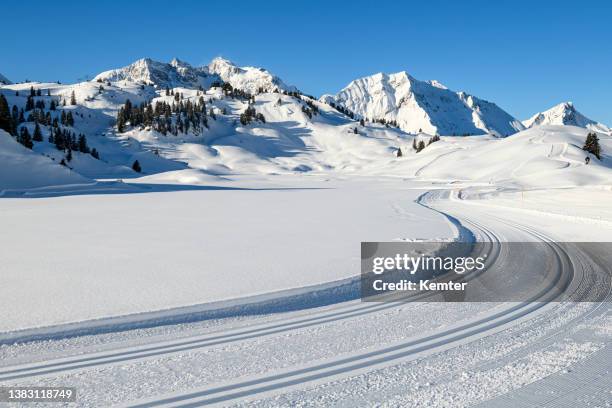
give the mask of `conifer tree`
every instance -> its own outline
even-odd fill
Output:
[[[396,156],[398,157],[402,157],[403,155],[401,148],[398,148],[397,153],[396,151]]]
[[[70,102],[71,105],[76,105],[77,103],[75,94],[74,89],[71,93]]]
[[[32,149],[33,145],[33,143],[29,132],[27,128],[28,127],[22,127],[21,130],[19,137],[18,136],[17,141],[27,148]]]
[[[136,172],[140,173],[142,170],[142,169],[138,160],[135,160],[133,164],[132,165],[132,169]]]
[[[0,94],[0,129],[2,129],[9,133],[9,134],[14,135],[14,127],[13,121],[7,100],[3,94]]]
[[[69,111],[66,116],[66,125],[72,127],[74,126],[74,119],[71,111]]]
[[[583,147],[583,150],[594,155],[597,159],[601,160],[601,147],[599,143],[599,139],[595,132],[590,132],[587,136],[585,143]]]
[[[34,132],[32,138],[32,140],[38,142],[42,142],[43,140],[42,133],[38,122],[35,122],[35,127]]]
[[[426,146],[423,140],[422,140],[420,141],[419,141],[417,149],[417,153],[423,150]]]
[[[80,134],[78,140],[78,148],[79,152],[84,153],[88,153],[89,151],[89,149],[87,145],[87,140],[85,135],[84,134]]]

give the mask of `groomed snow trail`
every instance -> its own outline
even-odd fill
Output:
[[[54,384],[75,385],[79,390],[79,402],[85,406],[198,406],[202,405],[309,406],[331,406],[379,405],[384,400],[391,406],[467,406],[486,401],[501,407],[508,401],[528,401],[530,386],[555,391],[560,380],[578,384],[581,378],[597,378],[609,387],[610,381],[597,376],[603,366],[587,363],[594,357],[605,357],[610,350],[610,303],[365,303],[355,300],[292,312],[180,325],[161,333],[154,328],[138,330],[104,351],[93,352],[83,345],[109,334],[60,341],[53,357],[0,368],[0,383],[49,385]],[[436,190],[422,196],[421,203],[449,215],[483,241],[546,241],[546,255],[556,264],[560,278],[569,276],[573,285],[580,287],[589,263],[572,262],[569,255],[546,234],[528,226],[526,220],[507,219],[493,207],[476,207],[459,200],[459,194],[446,190]],[[512,253],[489,253],[503,262],[511,262]],[[583,393],[557,394],[566,401]],[[540,300],[551,300],[543,292]]]

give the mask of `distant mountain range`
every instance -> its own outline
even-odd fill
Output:
[[[396,124],[401,129],[410,133],[425,132],[431,134],[464,136],[468,135],[491,134],[501,138],[533,126],[544,124],[562,124],[583,127],[603,132],[610,132],[609,128],[588,118],[576,111],[571,102],[564,103],[521,122],[494,103],[463,92],[454,92],[435,80],[427,81],[417,80],[405,71],[392,74],[379,73],[354,80],[335,95],[325,94],[319,101],[350,111],[357,119],[380,120]],[[281,79],[263,68],[251,67],[241,67],[226,59],[217,56],[208,65],[195,67],[176,58],[168,63],[160,62],[147,58],[141,59],[127,66],[103,72],[97,75],[93,80],[114,82],[123,81],[154,85],[160,88],[184,87],[189,88],[207,88],[216,83],[226,82],[235,87],[253,94],[278,90],[296,92],[299,88],[287,84]]]
[[[498,170],[499,158],[533,154],[531,138],[544,134],[563,134],[561,144],[570,140],[574,147],[584,143],[588,129],[602,133],[601,141],[607,152],[611,129],[584,116],[570,103],[563,103],[522,123],[493,103],[462,92],[455,92],[436,81],[419,81],[405,72],[373,75],[355,80],[335,95],[324,95],[318,99],[305,95],[265,69],[239,66],[223,58],[216,58],[207,65],[196,67],[177,59],[166,63],[143,58],[125,67],[100,73],[93,80],[72,84],[30,82],[0,85],[0,128],[8,132],[0,135],[0,189],[35,188],[50,185],[90,184],[101,180],[166,174],[167,180],[202,179],[203,173],[188,170],[201,169],[207,176],[239,174],[277,174],[336,170],[351,173],[373,174],[436,175],[428,170],[439,149],[446,153],[474,144],[482,144],[484,152],[494,151],[517,141],[512,154],[494,155],[477,165],[496,172],[496,177],[505,176],[505,170]],[[435,161],[435,169],[444,168],[447,175],[459,174],[473,158],[466,153]],[[479,138],[433,138],[439,136],[492,135],[499,138],[515,135],[497,144],[490,136]],[[608,166],[608,152],[601,162]],[[574,156],[581,157],[583,151],[579,149]]]
[[[239,67],[227,59],[219,57],[212,60],[208,66],[194,67],[187,63],[175,58],[169,63],[158,62],[147,58],[141,59],[125,67],[103,72],[97,75],[93,80],[108,81],[129,81],[138,83],[153,84],[161,88],[186,87],[190,88],[203,87],[208,88],[213,82],[229,82],[233,87],[241,89],[253,94],[261,92],[270,92],[275,90],[298,91],[295,87],[286,85],[282,80],[263,69],[252,67]]]

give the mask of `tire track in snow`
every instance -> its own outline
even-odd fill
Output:
[[[173,394],[166,397],[147,400],[129,406],[137,407],[162,406],[177,406],[186,407],[226,403],[259,394],[327,380],[332,378],[352,376],[363,371],[396,364],[413,356],[433,353],[500,330],[509,325],[517,323],[537,311],[547,306],[546,301],[550,301],[549,291],[558,282],[554,282],[535,299],[529,302],[522,302],[503,311],[474,322],[428,336],[389,347],[307,367],[269,374],[254,378],[193,391],[189,393]],[[563,248],[552,242],[546,242],[548,247],[557,263],[558,279],[564,276],[574,277],[573,265],[568,255]],[[493,232],[484,227],[470,221],[475,228],[482,228],[481,235],[499,239]],[[527,231],[523,231],[524,234],[533,235]],[[534,238],[541,239],[537,234]]]

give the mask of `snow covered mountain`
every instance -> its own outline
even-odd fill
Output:
[[[592,120],[577,111],[572,102],[565,102],[560,104],[559,104],[548,110],[536,114],[529,119],[523,121],[523,125],[527,128],[544,125],[567,125],[580,127],[599,132],[606,133],[610,133],[612,130],[607,126]]]
[[[296,87],[285,84],[281,79],[262,68],[252,67],[239,67],[230,61],[220,57],[216,57],[208,66],[208,72],[218,75],[224,81],[229,83],[234,87],[247,91],[252,94],[256,94],[260,89],[270,92],[276,89],[290,91],[297,91]]]
[[[170,63],[166,63],[155,61],[149,58],[143,58],[125,67],[111,70],[103,72],[97,75],[93,80],[114,82],[121,81],[128,81],[137,83],[152,84],[156,85],[160,88],[173,87],[180,87],[178,86],[193,88],[200,86],[208,86],[219,78],[209,75],[206,68],[197,68],[175,58]]]
[[[1,74],[0,75],[0,84],[11,84],[13,83],[6,78],[6,77]]]
[[[259,90],[272,91],[276,89],[296,92],[297,88],[286,84],[279,78],[262,68],[250,67],[239,67],[228,60],[219,57],[214,59],[208,66],[194,67],[187,63],[175,58],[169,63],[158,62],[148,58],[141,59],[125,67],[102,72],[93,79],[97,81],[108,81],[112,82],[123,81],[156,85],[158,88],[175,87],[196,88],[200,86],[207,88],[213,83],[219,81],[228,82],[234,87],[256,94]]]
[[[430,134],[451,135],[472,135],[489,133],[499,137],[507,136],[524,129],[523,124],[493,103],[483,100],[462,92],[455,92],[436,81],[419,81],[403,71],[392,74],[380,73],[355,80],[335,95],[323,95],[320,100],[327,103],[333,102],[346,108],[360,117],[372,120],[383,119],[397,122],[400,128],[408,132],[415,133],[421,130]]]

